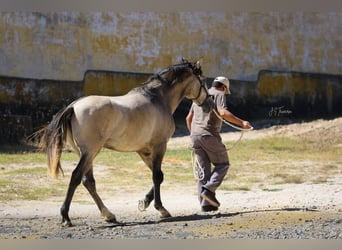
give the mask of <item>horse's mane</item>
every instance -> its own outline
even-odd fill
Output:
[[[190,73],[194,74],[198,76],[202,75],[202,69],[196,67],[196,63],[189,62],[183,58],[180,63],[172,65],[162,70],[161,71],[150,76],[147,81],[144,82],[139,86],[135,88],[135,91],[146,92],[143,94],[155,95],[158,88],[165,85],[171,86],[174,83],[176,79],[180,81],[185,77],[189,76]]]
[[[144,83],[142,84],[147,84],[152,81],[154,80],[158,80],[162,82],[166,83],[169,79],[162,78],[163,75],[167,75],[166,78],[167,78],[171,77],[169,75],[171,74],[174,79],[181,77],[184,77],[189,75],[184,73],[192,73],[198,76],[202,75],[202,71],[201,68],[197,68],[195,63],[188,62],[187,60],[183,59],[180,63],[172,65],[165,69],[153,75]],[[168,82],[171,83],[173,82]]]

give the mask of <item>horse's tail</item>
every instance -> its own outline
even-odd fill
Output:
[[[74,114],[74,109],[72,105],[69,105],[68,107],[61,111],[57,113],[49,125],[36,132],[36,135],[41,135],[39,146],[40,151],[46,151],[47,155],[48,172],[53,176],[51,177],[57,178],[60,171],[64,174],[60,162],[63,146],[67,136],[68,131],[72,134],[71,127],[71,119]]]

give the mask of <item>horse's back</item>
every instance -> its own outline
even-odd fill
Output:
[[[103,146],[120,151],[137,151],[146,146],[152,143],[161,143],[166,142],[173,133],[174,127],[172,115],[168,114],[162,107],[152,103],[145,97],[137,93],[129,94],[122,96],[89,96],[81,99],[73,104],[75,114],[75,118],[72,123],[74,137],[77,144],[81,144],[87,147],[92,143],[96,149]]]

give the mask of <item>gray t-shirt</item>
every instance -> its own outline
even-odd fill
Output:
[[[222,125],[222,121],[216,116],[214,112],[207,113],[203,112],[202,108],[197,105],[193,103],[189,111],[194,113],[191,125],[191,135],[211,135],[215,136],[220,137],[220,133]],[[209,94],[213,96],[214,102],[216,106],[216,109],[227,109],[225,93],[216,89],[213,87],[208,90]]]

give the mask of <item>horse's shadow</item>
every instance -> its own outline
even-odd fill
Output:
[[[229,213],[218,213],[198,214],[184,215],[165,218],[155,221],[150,220],[141,222],[119,222],[114,224],[102,225],[96,228],[109,228],[122,227],[131,226],[148,225],[161,223],[178,222],[184,222],[204,220],[212,219],[225,218],[233,217],[245,214],[254,213],[268,212],[287,211],[301,211],[318,212],[318,210],[314,208],[301,208],[296,207],[292,208],[286,208],[272,209],[252,210],[239,212]]]

